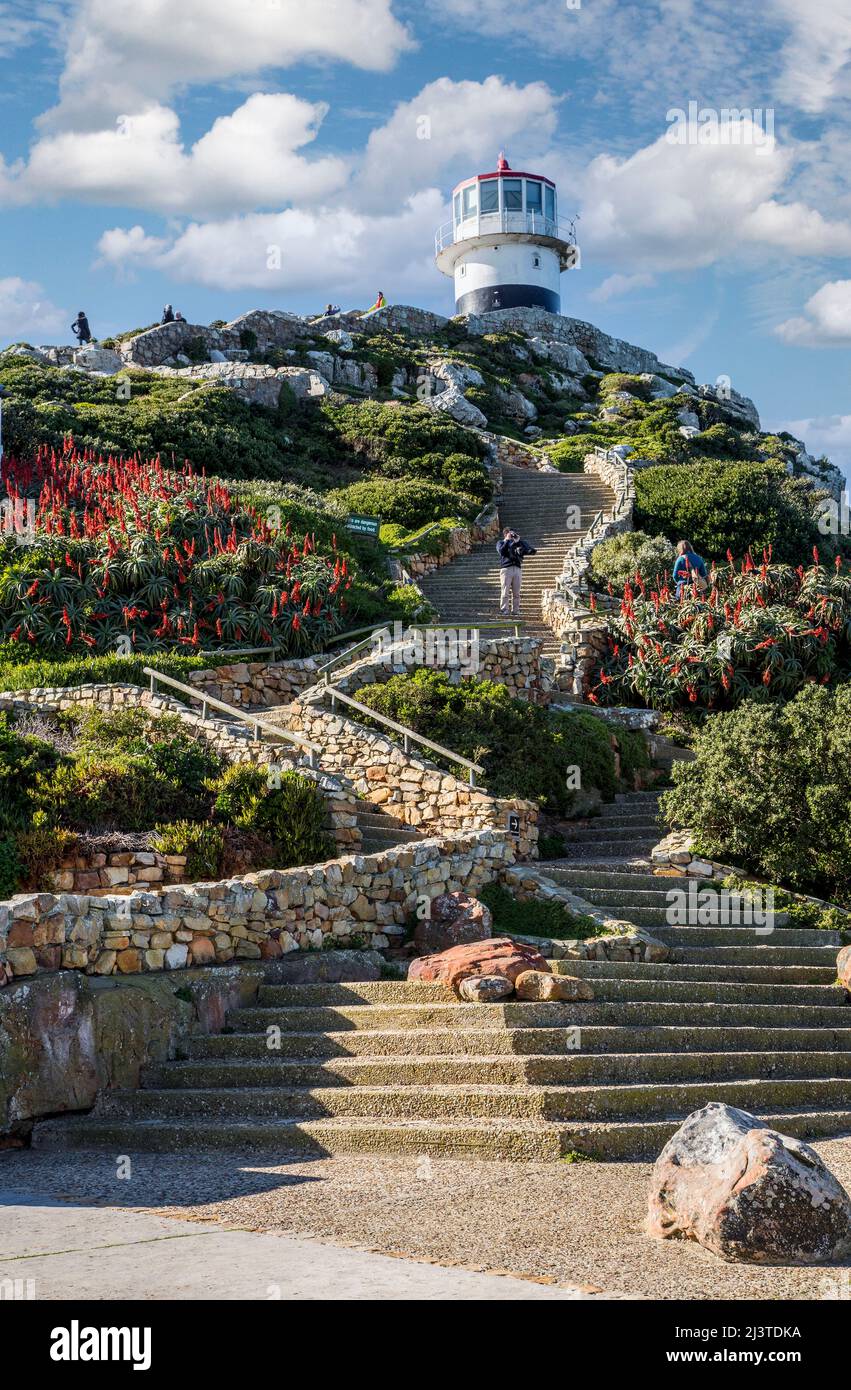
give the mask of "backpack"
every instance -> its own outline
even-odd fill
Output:
[[[698,593],[705,593],[708,588],[708,583],[706,579],[697,569],[692,567],[687,554],[683,555],[689,576],[688,582],[692,583],[696,589]]]

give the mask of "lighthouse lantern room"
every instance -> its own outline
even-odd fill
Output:
[[[496,170],[461,181],[452,192],[452,220],[440,228],[436,237],[436,264],[443,273],[454,276],[456,314],[473,314],[518,307],[540,307],[554,313],[560,313],[560,275],[576,264],[577,254],[573,229],[559,225],[556,185],[545,176],[512,170],[502,153]]]

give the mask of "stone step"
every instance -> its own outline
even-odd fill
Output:
[[[657,919],[657,924],[653,926],[653,934],[661,941],[674,947],[737,946],[759,946],[808,947],[838,951],[840,946],[839,932],[778,926],[769,932],[756,927],[714,926],[669,926],[664,919],[664,913],[660,914],[654,909],[636,909],[635,914],[643,922]]]
[[[619,840],[645,840],[652,839],[655,845],[661,834],[661,827],[652,817],[639,817],[619,822],[613,819],[605,819],[601,817],[590,825],[580,828],[567,830],[568,843],[595,843],[600,840],[614,841]]]
[[[775,965],[814,965],[835,968],[836,951],[834,947],[801,947],[769,944],[760,946],[738,946],[722,947],[718,946],[694,947],[672,946],[670,962],[683,964],[758,965],[763,963]],[[783,940],[779,930],[769,939],[773,942]]]
[[[621,1024],[582,1023],[581,1029],[537,1026],[517,1028],[498,1025],[463,1031],[451,1028],[347,1030],[335,1032],[282,1032],[276,1041],[276,1058],[328,1060],[360,1056],[418,1058],[440,1055],[489,1056],[574,1055],[580,1044],[582,1056],[613,1053],[653,1054],[747,1051],[785,1053],[851,1051],[851,1013],[847,1026],[755,1025]],[[191,1060],[268,1059],[270,1055],[268,1035],[261,1031],[194,1037],[186,1045]]]
[[[638,828],[659,829],[663,824],[651,805],[642,808],[630,809],[620,806],[605,808],[593,820],[587,828],[592,829],[601,826],[623,828]]]
[[[590,883],[581,885],[581,896],[594,905],[604,905],[611,907],[655,908],[664,911],[668,905],[670,891],[680,892],[687,891],[687,887],[678,885],[673,889],[660,888],[620,889],[606,886],[596,887]],[[593,875],[585,875],[591,880]],[[580,892],[579,885],[575,891]]]
[[[584,862],[593,862],[597,856],[604,860],[616,858],[623,859],[629,858],[646,860],[659,841],[659,831],[651,834],[615,836],[610,831],[597,834],[576,836],[566,840],[566,859],[582,858]]]
[[[561,860],[547,862],[547,876],[572,889],[582,896],[586,896],[585,889],[600,891],[610,888],[620,891],[634,889],[640,892],[646,891],[666,893],[671,887],[687,891],[690,883],[695,880],[685,876],[659,877],[648,872],[611,871],[598,873],[584,867],[575,867]]]
[[[845,1002],[844,989],[832,984],[787,983],[774,981],[740,982],[723,975],[719,981],[643,973],[640,969],[626,976],[599,972],[594,975],[595,999],[600,1000],[661,999],[692,1001],[716,1000],[720,1003],[796,1003],[842,1007]],[[426,1000],[417,984],[404,981],[378,981],[359,984],[316,984],[299,986],[273,985],[261,987],[257,1004],[261,1008],[300,1006],[345,1007],[365,1003],[402,1004],[432,1002],[455,1003],[452,990],[440,985],[424,986]],[[552,962],[554,973],[573,975],[576,962],[561,960]],[[672,969],[661,964],[656,970],[664,971]]]
[[[168,1062],[145,1069],[145,1089],[273,1088],[491,1084],[577,1085],[663,1081],[769,1078],[851,1077],[851,1051],[771,1052],[746,1051],[589,1053],[510,1055],[368,1055],[328,1058],[282,1058],[273,1054],[255,1058],[217,1058]]]
[[[754,965],[729,965],[650,963],[646,962],[572,959],[558,959],[549,962],[553,972],[591,979],[600,978],[636,978],[709,981],[823,985],[834,986],[836,978],[836,966]]]
[[[122,1119],[129,1124],[139,1120],[183,1118],[191,1123],[212,1119],[247,1121],[257,1118],[316,1119],[335,1116],[377,1120],[462,1120],[495,1119],[566,1121],[683,1115],[717,1100],[751,1111],[801,1104],[826,1109],[850,1104],[848,1076],[823,1077],[722,1079],[714,1081],[612,1083],[587,1086],[464,1084],[330,1086],[314,1088],[254,1087],[120,1091],[106,1092],[95,1113],[96,1120]]]
[[[720,1005],[759,1005],[784,1004],[842,1008],[846,1002],[843,988],[822,985],[761,983],[718,980],[705,981],[650,978],[632,976],[624,978],[602,976],[594,978],[593,986],[596,1002],[628,1002],[645,1001],[701,1003],[714,1001]],[[559,974],[571,975],[570,962],[553,962]]]
[[[540,1003],[510,1002],[502,1004],[390,1004],[327,1006],[299,1005],[235,1010],[231,1017],[233,1025],[246,1031],[266,1031],[270,1026],[297,1032],[316,1031],[452,1028],[461,1030],[493,1027],[500,1023],[509,1027],[569,1027],[581,1024],[612,1024],[649,1023],[741,1026],[746,1025],[834,1027],[851,1026],[851,1010],[842,1005],[810,1005],[700,1002],[624,1001],[594,1001],[577,1004],[549,1001]]]
[[[664,1119],[575,1123],[568,1125],[551,1122],[489,1119],[485,1121],[377,1121],[369,1119],[271,1120],[188,1123],[155,1119],[133,1123],[90,1119],[54,1120],[35,1127],[33,1146],[42,1149],[105,1149],[116,1152],[176,1152],[220,1151],[322,1156],[338,1153],[384,1153],[524,1161],[555,1161],[576,1151],[601,1159],[654,1157],[682,1122],[683,1114]],[[808,1139],[841,1134],[851,1129],[851,1110],[800,1109],[777,1111],[763,1109],[759,1115],[784,1133]]]

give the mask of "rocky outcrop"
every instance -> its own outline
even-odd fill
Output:
[[[266,311],[254,310],[219,328],[180,322],[158,325],[120,343],[119,349],[126,364],[147,368],[158,366],[188,349],[191,357],[216,352],[224,354],[230,351],[245,352],[256,358],[273,349],[289,349],[314,331],[306,320],[297,315],[281,311]]]
[[[851,1256],[851,1199],[814,1150],[797,1139],[783,1135],[749,1113],[715,1102],[691,1114],[663,1149],[653,1171],[648,1213],[648,1233],[657,1238],[681,1237],[695,1240],[725,1260],[770,1263],[821,1264]]]
[[[467,400],[465,393],[470,387],[483,386],[483,378],[477,370],[465,364],[455,363],[443,359],[431,365],[430,370],[436,390],[425,398],[425,403],[434,409],[450,415],[460,424],[483,429],[487,427],[487,418],[475,404]]]
[[[460,945],[436,955],[421,957],[412,961],[408,970],[408,980],[446,983],[457,991],[462,980],[475,976],[500,976],[515,984],[518,976],[527,971],[549,972],[549,964],[534,947],[507,937],[497,937],[485,941]]]
[[[425,954],[441,952],[463,944],[485,940],[491,936],[492,916],[485,904],[467,894],[453,893],[441,895],[430,902],[428,916],[418,922],[414,934],[414,944],[418,951]]]
[[[323,397],[331,390],[329,380],[317,371],[296,367],[277,368],[240,362],[225,361],[198,364],[186,367],[159,366],[152,369],[156,374],[178,380],[185,380],[191,384],[204,383],[229,389],[247,403],[274,409],[279,405],[282,390],[285,384],[298,400]]]
[[[464,319],[469,333],[474,335],[507,330],[517,331],[532,339],[540,339],[549,346],[556,343],[578,348],[588,363],[607,372],[622,372],[632,374],[651,373],[694,384],[694,376],[687,369],[665,365],[651,352],[610,336],[589,323],[554,314],[539,308],[517,308],[496,311]]]

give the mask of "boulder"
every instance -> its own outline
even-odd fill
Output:
[[[454,892],[441,895],[431,901],[429,918],[418,922],[414,934],[414,942],[417,949],[423,954],[445,951],[459,945],[485,940],[492,935],[492,916],[485,904],[463,892]]]
[[[837,959],[837,973],[840,984],[844,987],[847,992],[851,995],[851,944],[842,948],[839,953]]]
[[[515,987],[518,998],[528,1001],[538,1001],[555,1000],[570,1002],[588,1001],[594,999],[594,990],[587,981],[571,976],[554,974],[537,970],[527,970],[516,977]]]
[[[714,1101],[689,1116],[663,1149],[654,1168],[649,1202],[647,1230],[654,1238],[682,1237],[696,1241],[725,1260],[767,1263],[821,1264],[851,1256],[851,1199],[814,1150],[801,1141],[782,1134],[747,1112]]]
[[[497,937],[485,941],[460,945],[436,955],[415,958],[409,966],[408,978],[446,983],[457,990],[462,980],[474,976],[490,976],[499,975],[510,981],[513,986],[518,975],[529,970],[549,971],[548,963],[535,948],[507,937]]]
[[[496,975],[488,976],[472,976],[462,980],[459,987],[460,997],[467,1002],[480,1003],[491,1003],[500,1001],[513,993],[513,987],[511,981],[504,976]]]

